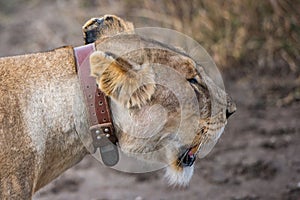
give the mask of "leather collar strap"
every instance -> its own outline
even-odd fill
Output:
[[[94,43],[74,48],[74,53],[76,60],[76,67],[81,86],[85,99],[86,106],[88,111],[91,135],[93,140],[94,152],[99,148],[101,155],[103,161],[105,165],[111,166],[115,165],[119,160],[118,151],[116,144],[117,142],[117,138],[115,134],[112,120],[110,110],[108,99],[102,91],[98,89],[96,82],[94,78],[90,76],[90,71],[89,56],[95,51],[95,47]]]

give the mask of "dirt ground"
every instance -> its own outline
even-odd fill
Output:
[[[239,110],[231,117],[224,133],[211,153],[205,158],[197,161],[194,175],[188,188],[172,188],[162,179],[163,171],[141,174],[132,174],[122,173],[105,167],[88,155],[82,162],[67,171],[56,180],[35,194],[34,200],[80,200],[84,199],[103,200],[159,200],[177,199],[196,200],[203,199],[218,200],[300,200],[300,89],[299,62],[295,72],[291,73],[285,64],[279,62],[274,69],[257,67],[251,63],[237,68],[226,68],[222,73],[227,91],[235,101]],[[9,7],[9,13],[0,9],[0,56],[6,56],[47,50],[64,45],[79,45],[83,43],[81,32],[81,27],[84,22],[91,17],[98,16],[105,13],[93,9],[88,13],[81,12],[66,5],[68,1],[55,1],[55,3],[32,3],[15,7]],[[115,9],[113,13],[119,13]]]

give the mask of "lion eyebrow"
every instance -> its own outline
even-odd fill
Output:
[[[186,80],[190,83],[190,84],[192,88],[193,88],[195,92],[199,93],[203,93],[204,92],[205,94],[205,91],[208,91],[208,88],[206,84],[201,78],[199,75],[197,75],[194,77]]]

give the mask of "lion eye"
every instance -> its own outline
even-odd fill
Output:
[[[196,79],[194,78],[190,78],[192,79],[186,79],[192,84],[197,84],[198,83]]]

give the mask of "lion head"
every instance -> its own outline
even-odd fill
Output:
[[[171,184],[187,185],[192,177],[196,156],[203,157],[210,151],[222,133],[227,122],[227,118],[237,109],[231,99],[206,73],[203,68],[181,49],[167,45],[151,39],[146,39],[135,33],[132,24],[112,15],[107,15],[101,18],[93,18],[86,23],[83,28],[86,42],[95,42],[97,51],[90,56],[91,74],[95,78],[100,89],[110,98],[111,110],[120,148],[125,154],[150,161],[163,163],[167,165],[165,174]]]

